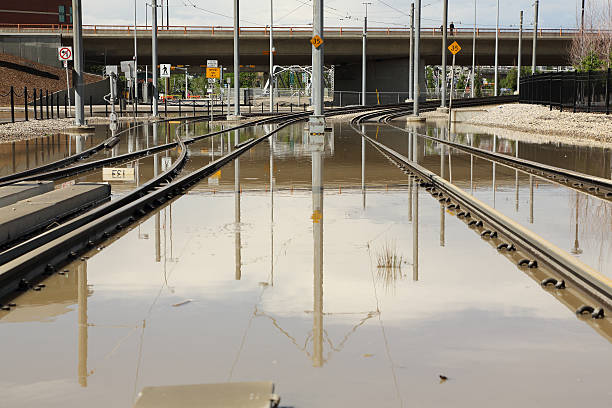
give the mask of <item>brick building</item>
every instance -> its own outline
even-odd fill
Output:
[[[72,24],[72,4],[71,0],[0,0],[0,25],[5,24]]]

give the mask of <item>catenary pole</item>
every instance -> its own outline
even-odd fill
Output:
[[[234,68],[234,116],[240,116],[240,73],[239,40],[239,0],[234,0]]]
[[[537,36],[538,24],[539,4],[539,0],[535,0],[534,9],[534,24],[533,35],[532,58],[532,74],[535,74],[536,70],[536,66],[537,44]]]
[[[415,58],[414,65],[414,88],[413,111],[413,116],[418,117],[419,115],[419,100],[421,91],[420,88],[420,40],[421,18],[421,0],[416,0],[415,5],[415,37],[414,54]]]
[[[517,61],[517,82],[516,84],[517,92],[520,92],[520,80],[521,74],[522,52],[522,44],[523,22],[523,12],[521,9],[520,13],[519,32],[518,52]]]
[[[442,50],[442,58],[441,87],[441,107],[446,107],[446,94],[447,86],[446,82],[447,66],[447,38],[448,16],[448,0],[443,0],[443,14],[442,18],[443,22],[442,43],[441,52]]]
[[[152,0],[151,8],[152,16],[152,94],[153,110],[152,114],[154,117],[158,116],[158,66],[157,43],[157,0]]]
[[[270,22],[269,45],[269,91],[270,93],[269,98],[270,104],[269,109],[270,113],[273,113],[274,107],[274,60],[273,29],[273,0],[270,0]]]
[[[414,3],[411,3],[410,14],[410,36],[409,73],[409,99],[413,99],[414,93]]]
[[[134,65],[135,69],[134,76],[134,89],[135,103],[138,104],[138,70],[137,47],[137,0],[134,0]]]
[[[494,96],[498,96],[499,82],[498,84],[499,59],[498,61],[499,51],[499,16],[500,0],[497,0],[497,9],[496,24],[495,47],[495,62],[494,85]]]
[[[366,76],[367,74],[366,48],[367,46],[367,7],[372,3],[365,2],[361,4],[365,5],[365,12],[363,32],[362,41],[362,98],[361,103],[362,101],[362,106],[366,106],[367,82]]]
[[[83,84],[83,52],[82,29],[82,15],[81,0],[72,0],[73,14],[73,35],[74,57],[74,64],[73,85],[75,89],[75,126],[82,126],[85,124],[84,119],[84,102],[85,98]]]
[[[324,48],[325,46],[323,42],[319,47],[312,46],[312,102],[314,110],[313,112],[314,120],[320,124],[323,120],[323,85],[324,81],[323,74]],[[313,38],[318,35],[324,42],[323,23],[324,20],[323,9],[324,0],[313,0]]]
[[[471,97],[474,98],[475,96],[475,61],[476,43],[476,39],[477,17],[477,0],[474,0],[474,22],[473,33],[472,56],[472,64],[471,87]]]

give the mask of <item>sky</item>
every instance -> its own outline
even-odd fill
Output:
[[[373,27],[401,27],[409,24],[410,0],[325,0],[325,25],[334,27],[343,26],[361,26],[365,7],[362,2],[367,1],[371,3],[368,7],[369,25]],[[233,0],[168,0],[170,5],[170,25],[228,26],[233,24]],[[82,0],[84,24],[103,24],[134,25],[134,0]],[[579,0],[540,0],[540,28],[571,28],[576,27]],[[312,20],[312,0],[274,0],[275,25],[283,26],[308,25]],[[526,28],[533,25],[533,0],[500,0],[500,26],[505,27],[518,27],[520,9],[524,11],[524,24]],[[269,24],[270,16],[270,0],[242,0],[240,7],[241,26],[264,26]],[[453,21],[456,27],[472,27],[474,22],[474,0],[449,0],[449,22]],[[442,12],[442,0],[422,0],[422,27],[440,27]],[[478,25],[484,27],[495,27],[497,0],[476,0],[477,4]],[[150,22],[150,8],[146,6],[152,0],[136,0],[137,20],[139,25],[145,25],[145,8],[149,11],[148,21]]]

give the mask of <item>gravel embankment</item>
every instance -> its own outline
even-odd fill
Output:
[[[73,126],[74,119],[53,119],[34,121],[25,121],[13,123],[0,124],[0,142],[6,142],[22,140],[38,137],[51,134],[59,133]]]
[[[550,135],[593,140],[608,143],[612,143],[612,117],[604,114],[561,112],[554,109],[550,111],[548,107],[537,105],[515,104],[500,105],[484,107],[484,112],[477,113],[469,120],[463,123],[484,126],[502,128],[544,135]]]

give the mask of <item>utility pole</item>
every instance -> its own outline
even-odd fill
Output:
[[[365,12],[363,32],[362,45],[362,106],[366,106],[367,82],[366,77],[367,71],[366,73],[367,65],[366,57],[367,35],[367,7],[373,3],[363,2],[365,3],[361,3],[365,6]]]
[[[85,124],[84,119],[84,100],[85,98],[83,86],[83,52],[82,29],[82,11],[81,0],[72,0],[73,16],[73,35],[74,57],[74,64],[73,85],[75,89],[75,126],[82,126]]]
[[[518,52],[517,63],[517,81],[516,86],[517,90],[520,94],[520,86],[521,68],[522,48],[522,44],[523,22],[523,12],[521,9],[520,13],[519,32]]]
[[[313,0],[313,33],[312,56],[312,94],[311,98],[313,107],[313,113],[310,117],[309,122],[310,134],[323,134],[325,126],[324,107],[323,103],[324,101],[324,86],[323,70],[324,56],[324,34],[323,29],[324,25],[323,0]],[[320,42],[315,41],[316,38],[321,38]],[[314,45],[318,43],[318,47]]]
[[[171,0],[166,0],[166,25],[168,30],[170,26],[169,21],[169,1]]]
[[[415,58],[414,67],[414,86],[413,113],[413,117],[419,117],[419,109],[420,87],[420,77],[420,40],[421,18],[421,0],[416,0],[415,9],[415,39],[414,54]]]
[[[138,70],[137,47],[137,0],[134,0],[134,65],[135,69],[134,78],[134,90],[135,104],[138,105]]]
[[[448,16],[448,0],[443,0],[443,21],[442,44],[442,69],[441,78],[442,82],[441,97],[441,106],[442,108],[446,107],[446,92],[447,86],[446,81],[447,63],[446,59],[447,55],[447,38]]]
[[[474,0],[474,19],[473,36],[472,59],[472,65],[471,88],[471,97],[474,98],[475,96],[475,61],[476,39],[477,16],[477,0]]]
[[[235,118],[240,116],[240,69],[239,46],[239,0],[234,0],[234,114]]]
[[[499,46],[499,12],[500,2],[501,1],[497,0],[497,11],[496,24],[495,47],[495,62],[494,85],[494,96],[498,96],[498,86],[499,88],[498,80],[498,76],[499,66],[498,62]]]
[[[274,59],[273,52],[274,54],[273,35],[273,0],[270,0],[270,15],[269,52],[269,93],[270,91],[269,99],[270,103],[269,110],[270,113],[273,113],[274,109],[274,93],[273,95],[274,87],[274,68],[273,63]]]
[[[157,0],[151,0],[152,22],[152,85],[153,111],[152,116],[157,117],[158,115],[158,66],[157,43]]]
[[[164,4],[164,0],[161,0],[161,24],[162,30],[165,26],[164,21],[164,8],[165,8]]]
[[[410,43],[409,66],[409,99],[413,99],[414,95],[414,35],[414,3],[411,3],[410,14]]]
[[[534,28],[533,35],[532,58],[532,75],[535,74],[536,68],[537,41],[538,18],[539,10],[539,0],[535,0],[534,9]]]

